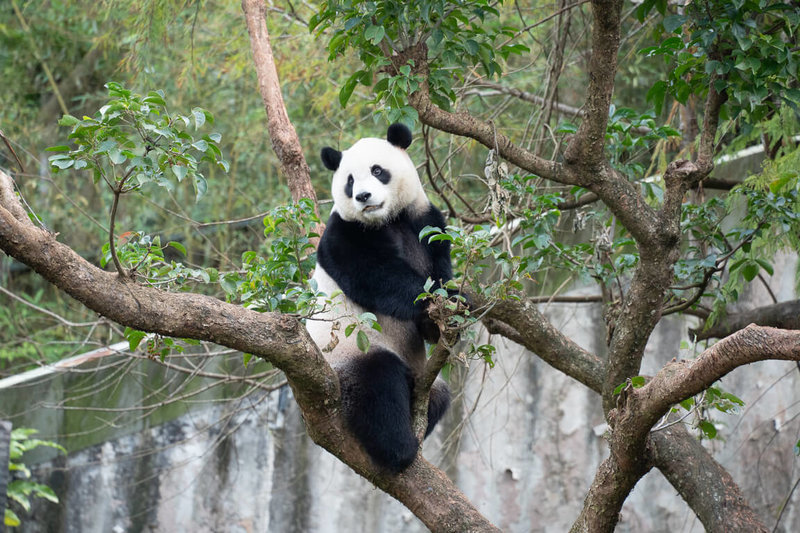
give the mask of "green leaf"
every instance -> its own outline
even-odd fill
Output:
[[[644,386],[646,382],[645,378],[642,376],[635,376],[631,378],[632,387],[636,388],[640,388]]]
[[[34,494],[38,497],[45,499],[53,503],[58,503],[59,499],[53,490],[48,486],[41,484],[36,484],[36,488],[34,490]]]
[[[54,146],[46,148],[46,151],[69,151],[71,147],[64,145],[57,145],[59,146]]]
[[[245,367],[245,369],[248,365],[253,356],[253,354],[249,353],[244,353],[243,356],[243,363]]]
[[[684,15],[670,15],[665,17],[663,21],[664,28],[668,33],[672,33],[683,25],[686,21],[688,17]]]
[[[704,434],[704,435],[710,439],[716,438],[717,431],[713,423],[705,420],[701,420],[698,426]]]
[[[206,179],[200,174],[196,174],[194,182],[196,191],[196,200],[198,200],[207,193],[208,185]]]
[[[202,139],[196,141],[190,145],[199,151],[204,152],[208,149],[208,142]]]
[[[383,39],[385,35],[385,30],[382,26],[370,25],[364,32],[364,37],[368,40],[374,45],[378,45]]]
[[[771,264],[768,262],[762,259],[755,259],[756,263],[759,265],[771,276],[774,274],[774,270]]]
[[[179,182],[183,180],[183,178],[187,175],[188,171],[187,167],[182,166],[178,165],[174,165],[170,168],[175,175]]]
[[[749,282],[753,280],[758,274],[760,270],[759,264],[755,263],[749,263],[743,267],[741,273],[745,280]]]
[[[146,333],[129,327],[125,327],[124,336],[128,339],[129,343],[129,347],[130,351],[135,351],[141,342],[146,336]]]
[[[342,108],[345,108],[355,88],[358,83],[358,73],[355,73],[348,78],[345,82],[340,90],[339,95],[339,102]]]
[[[75,117],[66,113],[57,123],[61,126],[65,126],[69,127],[80,123],[81,121]]]
[[[109,158],[112,162],[117,165],[124,163],[128,158],[123,154],[121,150],[116,149],[108,152]],[[77,166],[76,164],[76,168],[78,168]]]
[[[50,162],[51,166],[57,167],[59,169],[63,170],[71,167],[75,162],[71,159],[63,159],[53,160],[51,157]]]
[[[167,246],[170,246],[181,252],[182,255],[186,256],[187,254],[186,248],[180,243],[175,241],[171,241],[167,243]]]
[[[359,330],[356,337],[356,342],[357,346],[362,352],[366,353],[369,351],[370,343],[369,339],[367,335],[363,330]]]
[[[11,527],[15,527],[20,526],[21,522],[19,518],[12,510],[7,508],[6,510],[5,508],[4,525]]]
[[[195,130],[199,129],[203,125],[205,124],[206,120],[206,116],[203,110],[199,108],[193,108],[192,113],[194,118],[195,126]]]

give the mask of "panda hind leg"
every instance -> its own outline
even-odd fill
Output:
[[[411,406],[413,386],[413,376],[408,366],[393,352],[382,349],[372,349],[369,353],[360,355],[339,371],[344,415],[349,429],[361,443],[375,463],[394,472],[400,472],[412,463],[418,451],[419,443],[411,428]]]
[[[442,379],[437,378],[432,387],[429,395],[428,416],[428,421],[425,436],[426,437],[432,432],[435,426],[447,410],[450,404],[450,392],[446,383]]]

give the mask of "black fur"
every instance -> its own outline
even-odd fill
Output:
[[[318,262],[333,279],[348,298],[370,311],[390,316],[400,320],[413,320],[424,326],[427,318],[424,302],[413,303],[417,296],[424,291],[424,284],[429,276],[437,284],[451,279],[450,246],[446,240],[428,244],[419,241],[419,232],[426,226],[445,227],[444,217],[438,209],[432,205],[423,216],[413,217],[404,209],[393,222],[377,228],[365,226],[358,222],[345,221],[335,212],[331,215],[318,249]],[[426,340],[431,337],[421,330]]]
[[[387,170],[383,168],[378,165],[373,165],[370,170],[372,175],[377,178],[380,182],[384,184],[388,184],[391,180],[391,173]]]
[[[415,458],[419,443],[411,428],[411,415],[414,381],[409,367],[390,350],[374,349],[353,362],[343,376],[341,384],[344,416],[348,427],[377,464],[397,473],[408,467]],[[446,387],[435,387],[430,392],[428,420],[425,436],[429,435],[450,404],[449,392]]]
[[[320,155],[324,165],[328,169],[332,171],[336,171],[340,164],[342,157],[342,152],[329,147],[324,147],[321,151]]]
[[[387,132],[387,139],[390,144],[405,149],[409,147],[412,141],[412,134],[408,127],[400,123],[395,123],[390,125]]]
[[[349,175],[346,183],[344,191],[346,195],[348,198],[352,198],[353,194],[354,179],[352,175],[353,174]]]
[[[426,437],[432,432],[438,422],[450,406],[450,393],[448,388],[441,382],[442,388],[437,387],[438,382],[436,382],[430,392],[429,399],[427,422],[427,426],[425,436]]]
[[[413,388],[413,379],[409,367],[392,352],[376,348],[354,362],[353,366],[343,373],[342,388],[343,409],[346,422],[350,430],[362,444],[367,452],[377,464],[395,472],[402,471],[412,463],[419,447],[419,443],[411,428],[411,407]]]

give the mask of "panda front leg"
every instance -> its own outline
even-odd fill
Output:
[[[376,464],[394,472],[400,472],[412,464],[420,445],[412,430],[411,407],[414,381],[411,370],[395,353],[384,349],[372,349],[366,354],[359,354],[337,369],[341,386],[343,413],[349,429],[361,443]]]

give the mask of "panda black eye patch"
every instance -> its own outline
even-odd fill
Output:
[[[353,192],[354,179],[352,175],[353,174],[349,175],[344,190],[345,193],[348,198],[352,198]]]
[[[391,179],[391,175],[388,170],[385,169],[378,165],[373,165],[371,168],[371,174],[379,180],[382,184],[388,184]]]

